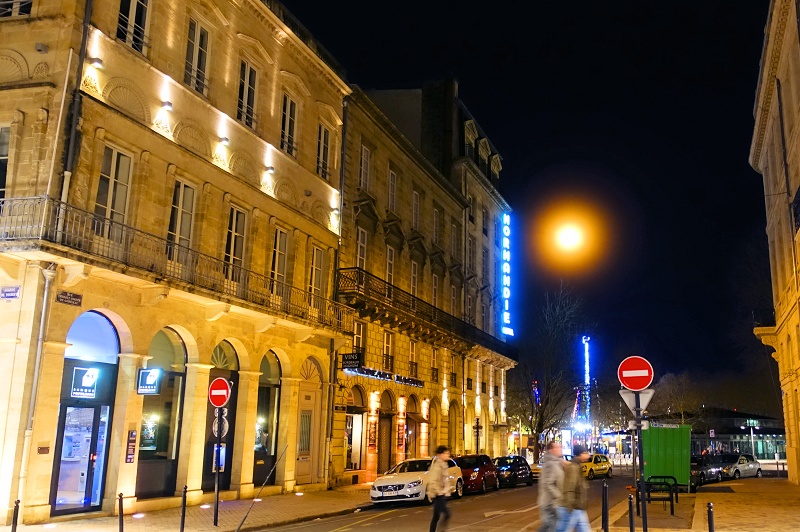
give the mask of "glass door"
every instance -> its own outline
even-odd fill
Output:
[[[60,442],[60,457],[56,467],[57,480],[53,505],[53,513],[73,513],[100,507],[102,502],[104,470],[106,459],[106,446],[110,406],[94,406],[90,407],[66,406],[62,414],[59,433],[63,435]]]

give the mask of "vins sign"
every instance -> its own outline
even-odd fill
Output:
[[[341,354],[342,360],[342,369],[357,369],[362,367],[362,352],[358,351],[350,353],[345,353]]]

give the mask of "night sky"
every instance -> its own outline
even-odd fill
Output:
[[[769,0],[721,1],[509,2],[306,2],[286,0],[285,4],[348,71],[348,81],[366,89],[411,87],[432,79],[456,77],[460,96],[503,157],[500,189],[514,210],[519,253],[527,259],[516,272],[516,330],[529,332],[531,311],[524,309],[564,279],[584,299],[596,375],[613,374],[623,357],[636,354],[650,358],[658,374],[686,370],[705,375],[753,366],[770,387],[769,355],[752,334],[751,309],[772,307],[761,176],[748,165],[756,87]],[[600,219],[608,235],[602,244],[602,258],[589,273],[549,269],[534,253],[535,230],[547,208],[565,199],[581,202]],[[516,339],[521,351],[535,339],[523,334]]]

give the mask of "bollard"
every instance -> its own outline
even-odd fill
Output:
[[[709,502],[707,505],[708,511],[707,509],[708,521],[708,528],[709,532],[714,532],[715,528],[714,526],[713,503]]]
[[[634,512],[633,495],[629,493],[628,498],[628,504],[629,524],[629,528],[630,532],[634,532],[635,528],[634,523]]]
[[[15,500],[12,520],[11,531],[12,532],[16,532],[17,528],[19,514],[19,510],[20,500]]]
[[[180,532],[184,532],[185,520],[186,511],[187,495],[187,487],[186,484],[183,488],[182,495],[181,516],[180,525]]]
[[[118,495],[119,503],[119,521],[118,528],[119,532],[123,532],[124,531],[124,527],[123,504],[123,493],[119,493]]]
[[[603,532],[609,532],[609,528],[608,487],[608,482],[604,479],[602,487],[602,528]]]

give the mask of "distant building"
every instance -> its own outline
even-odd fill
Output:
[[[766,230],[768,238],[772,279],[774,311],[756,318],[754,333],[762,342],[775,350],[773,355],[778,364],[786,432],[786,453],[789,481],[800,484],[800,354],[800,271],[798,265],[797,233],[800,228],[800,52],[800,41],[798,33],[796,2],[772,1],[766,26],[754,110],[755,124],[750,153],[750,164],[763,178],[766,213]]]

